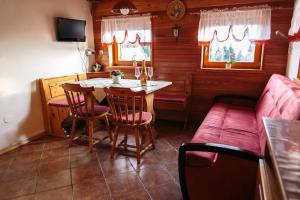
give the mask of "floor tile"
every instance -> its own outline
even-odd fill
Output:
[[[15,163],[11,164],[7,170],[4,173],[1,180],[2,181],[6,182],[7,181],[17,180],[19,179],[31,177],[37,176],[38,172],[38,164],[37,162],[34,162],[30,163],[22,163],[24,164]]]
[[[137,164],[137,162],[136,158],[130,158],[130,161],[135,170],[139,171],[140,170],[146,167],[149,167],[162,166],[162,163],[158,160],[154,151],[149,151],[144,154],[141,159],[140,164]]]
[[[39,167],[39,174],[42,176],[44,176],[48,174],[54,174],[58,171],[60,171],[65,170],[70,168],[70,160],[69,156],[58,156],[55,158],[47,159],[43,159],[40,164]]]
[[[43,151],[45,144],[41,142],[39,143],[30,143],[21,147],[20,150],[20,154],[33,152],[38,151]]]
[[[27,195],[16,198],[13,198],[13,200],[36,200],[35,195],[33,194],[31,195]]]
[[[72,200],[73,198],[73,196],[72,187],[70,186],[66,187],[53,190],[43,192],[39,193],[36,194],[35,197],[36,200]]]
[[[87,152],[85,153],[72,155],[71,158],[71,166],[72,168],[84,165],[86,165],[98,163],[98,160],[95,152],[93,153]]]
[[[101,164],[103,171],[105,177],[109,177],[121,173],[127,172],[134,171],[134,169],[130,162],[128,158],[124,158],[126,159],[116,159],[118,160],[113,159],[106,161],[101,162]]]
[[[0,183],[0,199],[9,199],[14,197],[18,197],[24,195],[32,194],[35,192],[36,186],[36,177],[30,177],[32,178],[28,178],[20,179],[15,181],[5,182]]]
[[[121,194],[127,194],[144,189],[144,187],[138,176],[135,172],[127,172],[125,173],[121,173],[115,176],[113,176],[107,179],[107,182],[110,189],[112,193],[112,196],[115,197],[119,196]]]
[[[69,148],[70,150],[70,155],[74,155],[78,154],[89,153],[89,149],[88,146],[74,144]]]
[[[156,156],[159,161],[160,162],[165,164],[170,163],[177,163],[178,161],[178,151],[174,150],[176,149],[171,149],[173,150],[159,152],[155,152]]]
[[[104,179],[103,178],[93,177],[94,178],[89,178],[84,180],[79,183],[74,185],[73,187],[74,191],[74,200],[85,200],[104,199],[110,199],[110,194]]]
[[[72,147],[69,147],[68,140],[60,139],[50,136],[46,136],[38,140],[34,141],[8,153],[0,155],[0,199],[36,200],[39,199],[91,199],[120,200],[169,199],[181,199],[178,174],[178,145],[183,142],[190,140],[196,129],[183,130],[181,125],[170,123],[160,123],[157,128],[159,132],[159,136],[156,140],[156,149],[146,152],[142,158],[141,163],[137,165],[136,158],[123,155],[119,152],[116,153],[113,159],[110,158],[111,144],[108,140],[102,141],[94,146],[94,152],[90,153],[86,142],[77,140]],[[105,130],[100,130],[96,137],[102,137],[107,134]],[[135,142],[131,137],[130,142]],[[122,133],[120,139],[122,139]]]
[[[152,199],[155,200],[182,200],[182,197],[181,192],[179,186],[174,183],[167,183],[169,184],[162,185],[158,187],[152,187],[148,189],[149,192]]]
[[[174,182],[172,178],[166,169],[162,167],[146,167],[137,172],[139,173],[138,174],[146,188],[152,187],[155,186],[160,185],[171,182]]]
[[[6,153],[5,153],[1,155],[0,156],[0,163],[4,163],[12,161],[18,154],[20,149],[21,148],[16,148],[18,149],[15,149]]]
[[[175,182],[175,183],[179,184],[179,180],[178,169],[178,164],[174,162],[174,163],[165,164],[165,166],[167,170],[171,175]]]
[[[54,149],[65,147],[65,148],[68,147],[69,147],[69,143],[68,141],[70,140],[59,139],[55,138],[55,140],[51,139],[53,140],[46,143],[45,144],[45,150]]]
[[[95,164],[91,164],[84,166],[82,166],[74,168],[71,169],[72,173],[72,184],[74,184],[79,183],[85,179],[88,179],[93,177],[104,178],[99,165],[98,163],[93,163]]]
[[[69,148],[67,147],[61,147],[57,148],[54,148],[49,150],[45,150],[42,155],[42,159],[56,159],[58,155],[61,156],[69,156]]]
[[[114,197],[114,200],[151,200],[151,198],[146,190],[142,190],[138,191],[129,193],[123,193],[121,194],[116,197]]]
[[[52,174],[47,174],[38,176],[37,187],[36,191],[39,192],[54,189],[65,186],[67,186],[71,185],[71,178],[70,169],[66,170],[60,171],[59,172]]]
[[[19,154],[13,159],[12,164],[13,165],[22,165],[28,163],[39,162],[41,160],[42,152],[43,151],[33,151],[35,152],[30,152]]]

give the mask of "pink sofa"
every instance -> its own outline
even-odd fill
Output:
[[[181,188],[184,199],[198,200],[199,199],[244,199],[254,199],[258,158],[265,156],[266,137],[263,125],[262,118],[264,116],[287,119],[300,119],[300,86],[283,76],[275,74],[270,79],[263,92],[258,100],[253,99],[242,96],[226,96],[218,97],[216,102],[211,109],[195,134],[190,143],[181,145],[179,152],[179,172]]]

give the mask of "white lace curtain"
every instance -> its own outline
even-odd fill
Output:
[[[116,42],[119,44],[125,43],[123,42],[127,41],[133,43],[137,42],[144,43],[151,43],[152,38],[151,33],[151,16],[140,16],[136,17],[117,18],[113,18],[103,19],[101,22],[101,40],[102,44],[112,44],[115,37]]]
[[[199,44],[204,43],[208,43],[214,40],[221,42],[225,41],[232,36],[235,40],[240,41],[247,37],[250,41],[263,42],[270,40],[271,28],[271,8],[267,6],[263,7],[244,9],[224,10],[220,10],[204,11],[200,13],[200,19],[198,31],[198,40]]]
[[[289,40],[292,41],[299,41],[300,39],[300,0],[296,0],[298,1],[295,1],[295,5],[294,12],[292,20],[290,29],[288,34],[289,36]]]

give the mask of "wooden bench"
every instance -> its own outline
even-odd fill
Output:
[[[44,122],[46,133],[52,135],[62,137],[66,137],[64,130],[61,128],[61,124],[64,119],[69,116],[70,111],[69,107],[62,85],[67,82],[71,82],[80,80],[84,80],[94,78],[105,78],[109,77],[109,72],[90,72],[88,73],[84,73],[65,76],[53,77],[41,79],[39,81],[41,97],[43,112]]]
[[[64,130],[61,127],[61,123],[65,118],[69,116],[69,108],[68,104],[62,85],[67,82],[71,82],[79,80],[80,78],[84,79],[85,74],[76,74],[74,75],[64,76],[47,78],[39,80],[40,89],[42,105],[44,121],[46,132],[48,134],[61,137],[66,137]]]
[[[156,93],[154,99],[154,107],[157,114],[157,119],[162,119],[177,120],[184,121],[184,128],[186,128],[188,122],[190,110],[191,102],[192,80],[192,74],[184,74],[180,76],[173,74],[159,74],[154,77],[154,80],[160,80],[171,81],[172,85]],[[174,112],[178,112],[181,114],[174,114]]]

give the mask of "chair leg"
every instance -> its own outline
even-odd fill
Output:
[[[140,128],[138,127],[134,128],[137,130],[135,130],[136,134],[135,132],[136,147],[136,152],[137,164],[140,164]]]
[[[109,136],[111,142],[113,139],[112,133],[111,130],[109,123],[109,121],[107,115],[105,115],[105,123]]]
[[[89,149],[91,153],[93,150],[93,144],[94,146],[93,139],[93,124],[94,126],[93,120],[88,120],[88,131],[89,145]]]
[[[114,156],[115,151],[116,147],[116,143],[118,138],[119,128],[120,127],[116,125],[114,133],[113,142],[111,152],[111,158],[115,157]]]
[[[188,119],[186,118],[185,117],[184,125],[183,129],[185,130],[187,127],[188,123]]]
[[[152,148],[155,149],[155,145],[154,141],[153,132],[151,125],[146,125],[146,127],[148,130],[149,136],[148,136],[152,145]]]
[[[73,118],[72,123],[71,133],[70,137],[69,146],[72,146],[73,142],[75,136],[76,128],[77,119],[75,118]]]
[[[128,150],[127,146],[128,134],[128,129],[129,128],[125,127],[124,138],[124,150],[127,151]]]

